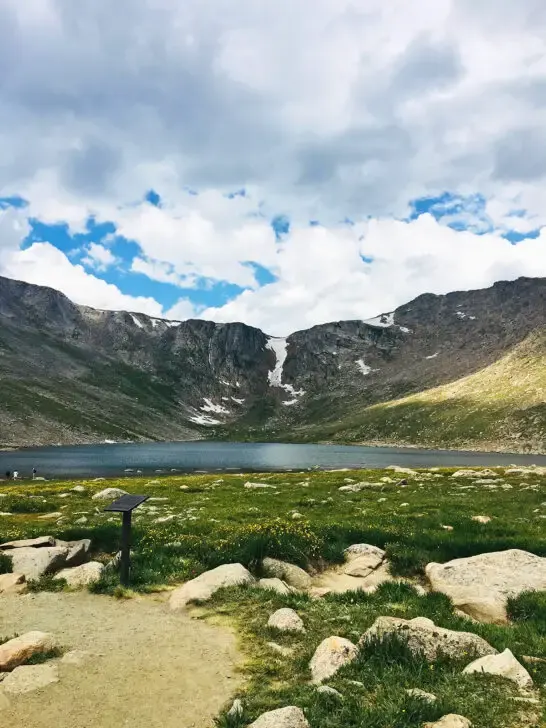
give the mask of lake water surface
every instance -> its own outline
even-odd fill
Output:
[[[29,477],[33,467],[45,478],[104,477],[137,474],[149,475],[174,472],[227,472],[355,468],[381,468],[391,465],[414,467],[453,466],[457,467],[546,464],[546,456],[449,451],[400,448],[302,444],[256,443],[235,443],[208,441],[191,442],[114,444],[34,448],[0,453],[0,476],[8,470],[17,470],[21,477]]]

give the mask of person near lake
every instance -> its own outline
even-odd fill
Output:
[[[11,478],[11,471],[7,470],[5,474],[6,480],[10,480]]]
[[[32,479],[33,481],[36,477],[37,472],[36,468],[33,468],[32,471]]]
[[[13,471],[13,480],[14,480],[18,479],[19,475],[18,471]]]

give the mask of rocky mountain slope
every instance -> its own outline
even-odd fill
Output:
[[[442,296],[426,294],[388,314],[365,321],[343,321],[316,326],[281,339],[240,323],[220,324],[199,320],[167,321],[137,313],[102,311],[74,304],[57,291],[0,277],[0,444],[4,446],[153,439],[217,438],[368,441],[545,451],[546,279],[522,278],[477,291],[457,292]]]

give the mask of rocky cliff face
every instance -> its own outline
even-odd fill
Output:
[[[205,437],[278,437],[322,423],[332,423],[362,408],[416,393],[474,374],[500,359],[532,333],[546,328],[546,279],[522,279],[485,289],[439,296],[426,294],[392,312],[367,321],[345,321],[316,326],[281,339],[240,323],[220,324],[200,320],[168,321],[136,313],[101,311],[77,305],[55,290],[0,277],[0,444],[11,445],[151,439],[181,439]]]

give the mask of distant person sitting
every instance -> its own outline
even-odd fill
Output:
[[[13,480],[17,480],[19,476],[19,475],[18,471],[13,471]]]
[[[36,477],[37,472],[36,468],[33,468],[32,471],[32,479],[34,480]]]

